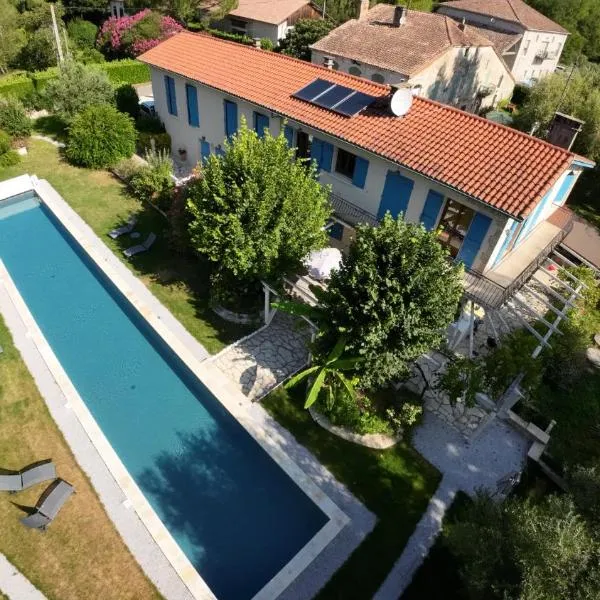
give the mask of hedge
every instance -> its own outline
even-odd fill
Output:
[[[253,46],[255,43],[253,38],[243,34],[233,33],[206,27],[203,23],[189,22],[187,25],[187,29],[194,32],[200,32],[207,33],[218,38],[243,44]]]
[[[59,72],[58,67],[52,67],[44,71],[26,73],[10,74],[0,77],[0,95],[12,95],[23,99],[34,92],[40,93],[49,81],[56,78]],[[126,59],[91,65],[91,67],[104,71],[112,83],[135,84],[150,81],[150,71],[148,66],[134,59]]]

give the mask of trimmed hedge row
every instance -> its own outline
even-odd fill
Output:
[[[44,71],[27,73],[9,74],[0,78],[0,96],[6,96],[11,95],[22,99],[35,92],[39,93],[43,90],[49,81],[57,77],[59,71],[57,67],[52,67]],[[150,81],[150,71],[148,66],[134,59],[125,59],[116,61],[91,65],[92,67],[105,72],[112,83],[124,83],[135,84]]]

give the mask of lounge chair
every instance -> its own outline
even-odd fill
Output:
[[[126,224],[120,227],[114,229],[108,233],[109,237],[115,239],[122,235],[132,232],[137,222],[137,216],[131,215],[128,220]]]
[[[17,473],[5,474],[0,474],[0,491],[7,491],[13,493],[26,489],[44,481],[52,480],[56,478],[56,472],[55,465],[51,462],[45,462],[31,467]]]
[[[75,491],[72,485],[65,481],[59,479],[48,488],[42,496],[43,500],[36,509],[34,513],[21,519],[22,524],[30,528],[44,530],[56,517],[58,513],[66,501]]]
[[[153,233],[150,233],[146,240],[141,244],[133,246],[129,248],[124,251],[124,255],[129,258],[135,255],[146,251],[150,249],[150,248],[156,240],[157,236]]]

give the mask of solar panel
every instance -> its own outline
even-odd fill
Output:
[[[292,95],[294,97],[331,110],[340,114],[347,116],[352,116],[356,114],[373,102],[376,98],[367,94],[359,92],[347,87],[338,85],[329,81],[318,78]]]
[[[294,97],[304,100],[308,101],[312,101],[316,97],[335,85],[331,82],[321,79],[317,79],[312,82],[303,88],[293,94]]]

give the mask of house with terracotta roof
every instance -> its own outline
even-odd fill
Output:
[[[517,82],[530,84],[555,71],[568,36],[568,31],[521,0],[451,0],[440,4],[438,12],[475,29],[482,35],[489,38],[505,60]]]
[[[439,14],[408,10],[404,7],[380,4],[369,10],[366,0],[362,4],[359,18],[348,21],[311,46],[312,62],[319,64],[331,64],[334,69],[382,83],[406,85],[422,96],[475,112],[495,106],[499,100],[511,97],[514,86],[514,78],[492,42],[473,28],[459,24],[449,17]]]
[[[331,186],[331,207],[337,223],[331,231],[336,243],[346,244],[357,222],[376,223],[387,212],[438,231],[440,241],[467,267],[466,290],[483,303],[502,294],[528,265],[565,235],[570,213],[563,207],[582,170],[593,166],[593,162],[538,139],[449,106],[408,94],[403,110],[392,112],[390,102],[394,88],[283,55],[184,31],[138,57],[151,68],[156,110],[172,139],[173,153],[185,150],[190,167],[214,154],[223,154],[227,138],[235,134],[243,119],[259,134],[283,135],[299,157],[312,159],[318,168],[321,183]]]
[[[288,30],[293,27],[299,19],[312,19],[321,18],[321,15],[309,0],[239,0],[237,7],[228,13],[222,24],[223,28],[229,32],[241,34],[257,39],[268,38],[275,44],[280,40],[286,37]]]

